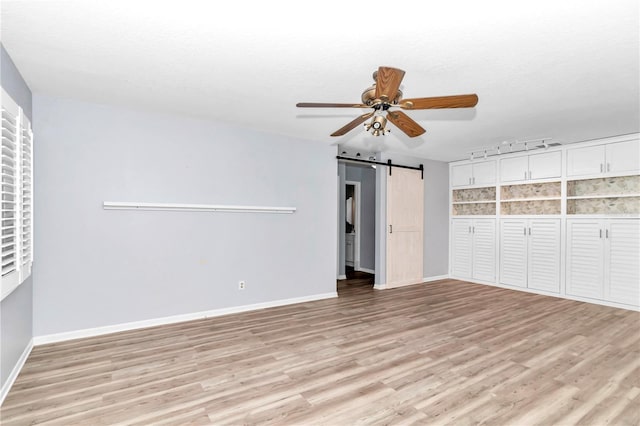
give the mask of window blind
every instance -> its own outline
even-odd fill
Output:
[[[22,110],[2,89],[2,97],[1,120],[2,125],[1,144],[1,226],[0,233],[1,263],[0,300],[8,295],[30,275],[33,256],[33,240],[32,213],[33,203],[32,164],[33,134],[28,120],[24,115]]]

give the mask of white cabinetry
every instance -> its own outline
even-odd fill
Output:
[[[457,165],[451,167],[451,182],[453,187],[476,185],[491,185],[496,183],[496,160],[489,160]]]
[[[500,283],[507,285],[559,293],[560,289],[560,219],[535,219],[501,219],[500,224]]]
[[[575,296],[604,300],[639,307],[640,305],[640,219],[567,219],[567,294]]]
[[[640,139],[633,140],[600,145],[596,145],[572,148],[567,148],[567,176],[573,176],[597,175],[608,174],[606,175],[634,172],[640,171]]]
[[[495,219],[452,219],[452,256],[451,275],[460,278],[475,279],[490,282],[495,282],[496,249],[495,244]]]
[[[550,178],[557,178],[561,176],[562,168],[562,151],[554,151],[528,155],[500,159],[500,178],[501,182],[523,181]]]

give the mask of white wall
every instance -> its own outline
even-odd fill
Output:
[[[35,195],[34,334],[38,336],[272,301],[333,293],[336,289],[336,221],[337,197],[336,148],[320,143],[268,135],[217,123],[169,115],[153,114],[38,95],[34,96],[35,168]],[[294,206],[298,210],[292,215],[240,213],[104,211],[102,201],[124,201],[279,206]],[[246,280],[247,289],[238,291],[238,280]]]

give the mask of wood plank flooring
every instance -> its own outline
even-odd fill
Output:
[[[373,290],[370,276],[362,275],[339,283],[339,298],[267,309],[35,347],[0,411],[2,425],[50,424],[65,425],[184,425],[380,425],[395,424],[444,425],[640,425],[640,313],[625,310],[451,280],[381,291]]]

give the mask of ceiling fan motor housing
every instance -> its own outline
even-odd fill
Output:
[[[363,92],[361,97],[362,103],[370,106],[375,103],[376,99],[375,95],[376,89],[376,84],[368,88]],[[402,91],[398,89],[396,97],[389,103],[393,104],[397,104],[402,98]]]

